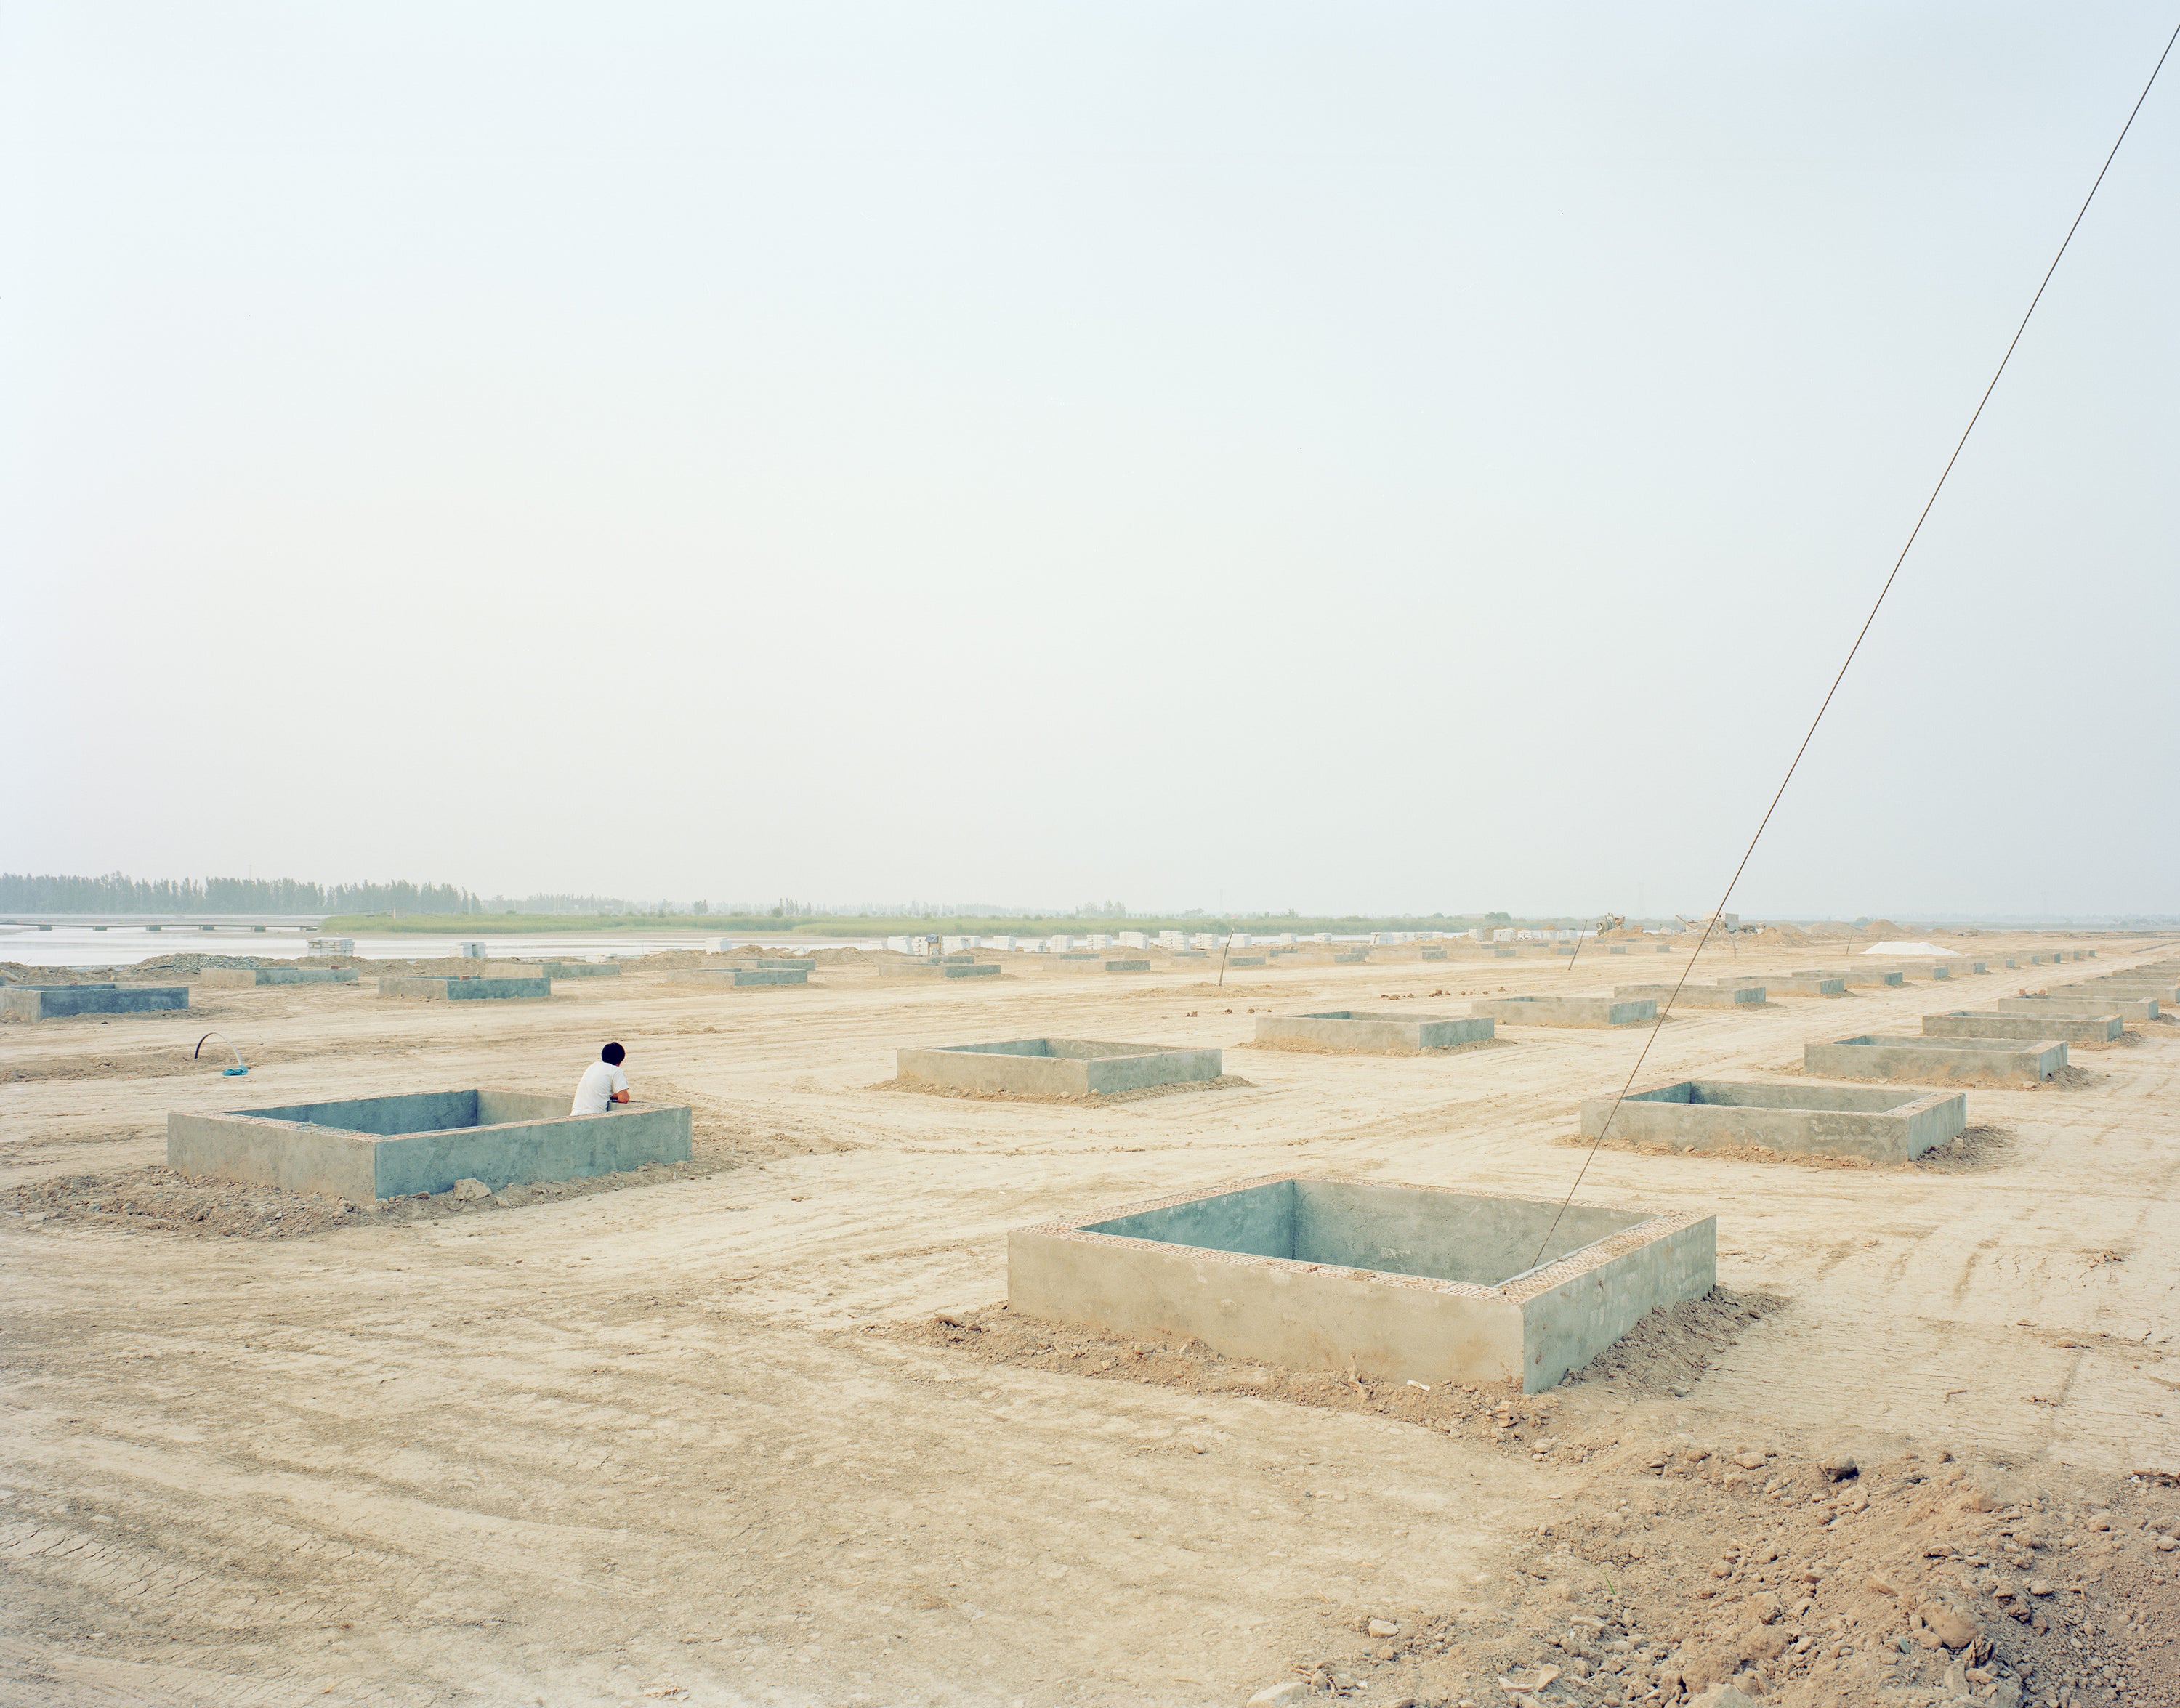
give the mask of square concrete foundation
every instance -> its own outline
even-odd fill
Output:
[[[1826,969],[1823,976],[1838,976],[1847,987],[1900,987],[1904,986],[1905,975],[1898,969],[1864,967],[1851,967],[1840,969]]]
[[[378,993],[381,997],[435,1001],[531,1000],[550,997],[550,980],[542,977],[508,977],[399,975],[380,977],[377,980]]]
[[[1472,1003],[1471,1014],[1493,1018],[1497,1023],[1573,1028],[1601,1028],[1637,1024],[1656,1019],[1658,1002],[1647,998],[1506,997],[1478,1001]]]
[[[1676,1008],[1724,1008],[1760,1006],[1766,1002],[1767,989],[1763,984],[1723,986],[1682,985],[1676,997],[1671,984],[1652,984],[1616,986],[1613,997],[1620,1001],[1649,1000],[1660,1007],[1671,997]]]
[[[2081,1018],[2031,1013],[1954,1012],[1923,1017],[1924,1035],[1933,1036],[2006,1039],[2054,1040],[2071,1045],[2107,1043],[2122,1036],[2122,1022],[2117,1014]]]
[[[206,987],[248,987],[318,983],[356,983],[359,976],[355,969],[317,969],[282,966],[268,968],[232,968],[203,969],[195,977],[194,982]]]
[[[138,1015],[186,1009],[190,1004],[188,986],[120,986],[109,983],[64,986],[19,985],[0,986],[0,1020],[26,1023],[85,1016]]]
[[[1433,961],[1445,961],[1448,958],[1447,951],[1441,948],[1425,947],[1419,951],[1419,959],[1429,962]]]
[[[1715,982],[1720,987],[1761,986],[1771,995],[1791,994],[1825,997],[1844,995],[1846,980],[1841,974],[1806,971],[1784,975],[1728,976],[1717,979]]]
[[[793,969],[754,966],[674,969],[666,974],[668,983],[719,987],[773,986],[808,984],[808,967]]]
[[[601,1116],[570,1116],[570,1094],[465,1089],[201,1115],[170,1114],[168,1120],[168,1165],[187,1175],[239,1180],[365,1202],[405,1194],[446,1191],[462,1178],[474,1178],[495,1189],[513,1184],[575,1178],[690,1160],[692,1115],[689,1107],[632,1103]]]
[[[1008,1301],[1010,1311],[1124,1334],[1192,1335],[1225,1355],[1296,1369],[1358,1372],[1378,1380],[1502,1385],[1531,1392],[1548,1388],[1613,1344],[1652,1310],[1706,1295],[1715,1284],[1715,1217],[1571,1205],[1544,1245],[1558,1204],[1374,1181],[1279,1175],[1016,1230],[1009,1240]]]
[[[2001,1013],[2073,1018],[2095,1018],[2107,1015],[2133,1021],[2156,1019],[2164,1006],[2153,998],[2098,996],[2077,998],[2056,994],[2049,996],[2001,997],[1996,1005]]]
[[[1332,958],[1335,964],[1352,964],[1368,962],[1369,953],[1366,950],[1348,951],[1335,952]]]
[[[2067,1064],[2067,1045],[2055,1040],[2018,1041],[1865,1035],[1805,1046],[1805,1072],[1814,1077],[1935,1084],[2041,1080]]]
[[[621,975],[622,964],[616,962],[594,962],[545,961],[541,967],[541,975],[548,980],[570,980]]]
[[[980,964],[968,961],[933,961],[911,962],[907,970],[918,973],[927,973],[945,979],[999,975],[1002,968],[996,963]]]
[[[1234,956],[1228,958],[1225,964],[1228,967],[1235,969],[1267,965],[1267,956]],[[1108,963],[1108,970],[1114,970],[1112,964]]]
[[[2103,978],[2078,983],[2049,986],[2045,994],[2054,997],[2094,997],[2105,994],[2130,997],[2155,999],[2163,1007],[2180,1006],[2180,986],[2170,980]]]
[[[1103,970],[1108,973],[1142,973],[1151,970],[1151,963],[1147,960],[1120,959],[1117,960],[1107,960],[1103,963]],[[1252,964],[1247,962],[1235,962],[1230,964]],[[1253,964],[1263,964],[1259,957]]]
[[[1223,1072],[1223,1052],[1216,1049],[1177,1049],[1150,1045],[1052,1038],[1032,1038],[959,1046],[911,1048],[897,1051],[897,1075],[901,1081],[953,1091],[1054,1097],[1096,1095],[1217,1079]]]
[[[1257,1019],[1254,1041],[1258,1046],[1341,1052],[1412,1054],[1491,1041],[1495,1036],[1495,1021],[1488,1019],[1421,1015],[1394,1011],[1345,1010],[1295,1015],[1265,1015]]]
[[[1916,1095],[1883,1089],[1682,1079],[1629,1092],[1615,1112],[1610,1096],[1585,1101],[1580,1107],[1581,1131],[1593,1140],[1605,1134],[1609,1115],[1611,1136],[1696,1151],[1759,1145],[1781,1152],[1855,1156],[1881,1162],[1904,1162],[1952,1139],[1965,1127],[1966,1097],[1959,1092]]]

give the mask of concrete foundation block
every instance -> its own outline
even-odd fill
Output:
[[[1032,1038],[957,1046],[911,1048],[897,1052],[897,1075],[902,1082],[958,1092],[1056,1097],[1100,1095],[1165,1085],[1206,1081],[1221,1076],[1224,1052],[1216,1049],[1178,1049],[1151,1045],[1052,1038]]]
[[[1571,1205],[1545,1243],[1558,1204],[1350,1178],[1274,1175],[1016,1230],[1009,1240],[1008,1301],[1013,1312],[1125,1334],[1192,1335],[1226,1355],[1296,1369],[1355,1371],[1378,1380],[1500,1385],[1536,1392],[1613,1344],[1651,1310],[1707,1294],[1715,1284],[1715,1217]]]
[[[1517,951],[1511,947],[1496,947],[1490,952],[1493,958],[1513,958],[1517,957]]]
[[[2071,1045],[2106,1043],[2117,1040],[2122,1034],[2122,1019],[2116,1015],[2079,1018],[2038,1013],[1954,1012],[1923,1017],[1923,1033],[1930,1036],[2037,1040],[2051,1039]]]
[[[1638,1024],[1656,1019],[1658,1002],[1650,998],[1552,997],[1519,996],[1479,1000],[1472,1003],[1472,1015],[1493,1018],[1497,1023],[1572,1028],[1607,1027]]]
[[[1419,958],[1423,961],[1445,961],[1448,958],[1448,953],[1444,948],[1425,947],[1419,951]]]
[[[1151,963],[1146,959],[1104,960],[1102,969],[1109,973],[1143,973],[1151,970]],[[1262,958],[1256,958],[1253,964],[1263,964]],[[1236,961],[1229,964],[1249,964]]]
[[[1674,986],[1666,983],[1615,986],[1614,997],[1621,1001],[1649,999],[1661,1008],[1671,997],[1675,1008],[1726,1008],[1761,1006],[1767,1001],[1767,987],[1762,984],[1722,986],[1682,985],[1675,997]]]
[[[1843,996],[1847,983],[1843,974],[1808,970],[1785,975],[1753,975],[1723,977],[1715,981],[1720,986],[1761,986],[1772,996],[1786,994],[1821,997]]]
[[[0,986],[0,1020],[28,1023],[90,1015],[106,1016],[139,1015],[186,1009],[189,1006],[188,986],[118,986],[111,983],[64,986],[18,985]]]
[[[1331,959],[1336,964],[1347,964],[1363,963],[1368,961],[1368,952],[1366,948],[1345,951],[1335,951]]]
[[[1230,968],[1241,968],[1267,965],[1267,957],[1259,955],[1231,956],[1225,964]],[[1109,963],[1109,970],[1112,969]]]
[[[191,982],[202,987],[245,988],[256,986],[325,983],[356,983],[359,976],[355,969],[316,969],[286,966],[265,968],[205,968],[191,976]]]
[[[1846,987],[1896,988],[1904,986],[1905,975],[1898,969],[1876,967],[1852,966],[1836,969],[1822,969],[1821,977],[1839,977]]]
[[[808,966],[795,969],[745,966],[674,969],[666,974],[667,981],[671,984],[726,988],[807,985]]]
[[[2116,1017],[2124,1021],[2151,1020],[2159,1018],[2164,1006],[2154,998],[2122,997],[2108,995],[2077,998],[2056,995],[2001,997],[1996,1006],[2004,1013],[2080,1018]]]
[[[1258,1046],[1357,1053],[1412,1054],[1490,1041],[1495,1036],[1495,1022],[1489,1018],[1436,1016],[1393,1011],[1340,1010],[1305,1014],[1260,1016],[1256,1022],[1254,1041]]]
[[[365,1202],[405,1194],[448,1191],[461,1178],[475,1178],[491,1187],[581,1178],[690,1160],[692,1114],[688,1107],[631,1102],[603,1116],[570,1116],[570,1096],[478,1089],[419,1093],[202,1115],[168,1115],[168,1165],[187,1175],[239,1180]]]
[[[399,975],[381,977],[377,980],[379,997],[388,998],[444,1001],[526,1000],[548,998],[551,995],[550,980],[542,977],[508,977]]]
[[[542,963],[541,975],[549,980],[569,980],[622,975],[621,963],[608,961],[564,961],[550,960]]]
[[[1966,1124],[1966,1097],[1961,1092],[1921,1094],[1855,1087],[1680,1079],[1630,1092],[1615,1112],[1610,1096],[1584,1101],[1580,1108],[1581,1131],[1588,1139],[1610,1134],[1632,1141],[1664,1144],[1696,1151],[1759,1145],[1781,1152],[1854,1156],[1881,1162],[1905,1162],[1957,1135]]]
[[[2180,1006],[2180,985],[2171,980],[2106,977],[2066,984],[2048,985],[2045,993],[2056,997],[2106,995],[2154,1000],[2165,1008]]]
[[[1841,1079],[1880,1079],[1926,1084],[1996,1083],[2048,1079],[2067,1063],[2067,1045],[2056,1040],[1998,1040],[1898,1035],[1864,1035],[1805,1046],[1805,1072],[1811,1076]]]

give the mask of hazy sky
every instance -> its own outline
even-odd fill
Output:
[[[371,877],[685,898],[1124,899],[1138,907],[1697,910],[1715,897],[2171,27],[2170,6],[718,5],[8,5],[0,13],[0,646],[14,737],[0,867]],[[2178,910],[2180,65],[2152,96],[1737,898],[1747,913]]]

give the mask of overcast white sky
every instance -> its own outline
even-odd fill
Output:
[[[2171,26],[2170,7],[1204,5],[120,5],[12,0],[0,14],[0,649],[14,737],[0,867],[419,879],[496,891],[1245,908],[1694,911],[1715,897]],[[2180,64],[2152,96],[1737,898],[1746,913],[2177,911],[2180,494]]]

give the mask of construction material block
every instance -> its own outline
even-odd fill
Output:
[[[107,982],[60,986],[19,985],[0,986],[0,1020],[28,1023],[83,1016],[130,1016],[185,1009],[189,1007],[188,986],[121,986]]]
[[[620,975],[623,971],[621,963],[612,961],[567,961],[548,960],[541,964],[541,975],[549,980],[569,980]]]
[[[1205,1081],[1220,1077],[1224,1052],[1216,1049],[1179,1049],[1150,1045],[1052,1038],[1032,1038],[987,1043],[903,1049],[897,1052],[897,1074],[901,1081],[959,1092],[1056,1097],[1099,1095],[1165,1085]]]
[[[523,1093],[486,1088],[409,1094],[204,1115],[170,1114],[168,1119],[168,1165],[186,1175],[239,1180],[364,1202],[406,1194],[449,1191],[459,1179],[474,1178],[495,1189],[512,1184],[575,1178],[690,1160],[692,1113],[688,1107],[630,1102],[603,1115],[570,1116],[569,1093]]]
[[[1905,975],[1898,969],[1863,966],[1852,966],[1848,968],[1823,970],[1821,977],[1839,977],[1846,987],[1902,987],[1905,982]]]
[[[1419,959],[1428,962],[1437,961],[1445,961],[1448,958],[1448,952],[1442,948],[1425,947],[1418,951]]]
[[[1257,1019],[1254,1041],[1258,1046],[1344,1052],[1411,1054],[1491,1041],[1495,1035],[1495,1021],[1488,1018],[1435,1016],[1396,1011],[1343,1010],[1293,1015],[1265,1015]]]
[[[1103,962],[1103,969],[1109,973],[1142,973],[1151,970],[1151,963],[1146,959],[1109,959]],[[1253,964],[1263,964],[1262,958],[1258,958]],[[1231,964],[1242,964],[1247,963],[1236,962]]]
[[[1369,952],[1365,948],[1347,951],[1335,951],[1332,958],[1335,964],[1352,964],[1368,962]]]
[[[1297,1369],[1357,1372],[1379,1381],[1489,1384],[1540,1392],[1610,1347],[1652,1310],[1708,1294],[1715,1284],[1715,1217],[1555,1203],[1359,1179],[1274,1175],[1015,1230],[1009,1240],[1008,1302],[1011,1312],[1119,1333],[1192,1336],[1225,1355]]]
[[[1581,1131],[1593,1140],[1610,1133],[1612,1137],[1698,1151],[1758,1145],[1781,1152],[1854,1156],[1882,1162],[1905,1162],[1953,1138],[1965,1127],[1966,1097],[1961,1092],[1918,1094],[1885,1090],[1809,1085],[1763,1084],[1693,1079],[1663,1083],[1628,1093],[1615,1112],[1610,1096],[1584,1101],[1580,1108]]]
[[[550,980],[542,977],[509,977],[399,975],[378,978],[377,992],[383,997],[421,1000],[467,1001],[542,999],[551,996]]]
[[[1865,1035],[1805,1046],[1805,1072],[1812,1076],[1846,1079],[1874,1079],[1939,1084],[2039,1080],[2046,1079],[2067,1064],[2067,1045],[2056,1040],[2018,1041],[1899,1035]]]
[[[2121,1018],[2112,1014],[2093,1017],[2069,1017],[2040,1013],[1955,1012],[1923,1017],[1923,1033],[1930,1036],[2040,1040],[2053,1039],[2070,1045],[2108,1043],[2121,1037],[2123,1028]]]
[[[1615,986],[1614,998],[1623,1001],[1649,999],[1660,1007],[1671,998],[1675,1008],[1729,1008],[1764,1005],[1766,1000],[1766,987],[1760,983],[1726,986],[1682,985],[1676,996],[1673,985],[1653,984]]]
[[[745,965],[730,967],[674,969],[667,972],[667,981],[674,984],[724,988],[807,985],[809,969],[807,965],[795,969]]]
[[[1267,965],[1267,957],[1259,955],[1242,955],[1230,957],[1225,964],[1230,968],[1235,969]],[[1113,970],[1112,964],[1108,963],[1108,970]]]
[[[1551,997],[1518,996],[1478,1000],[1471,1005],[1472,1015],[1490,1017],[1499,1023],[1572,1028],[1608,1027],[1638,1024],[1656,1019],[1658,1002],[1651,998]]]

